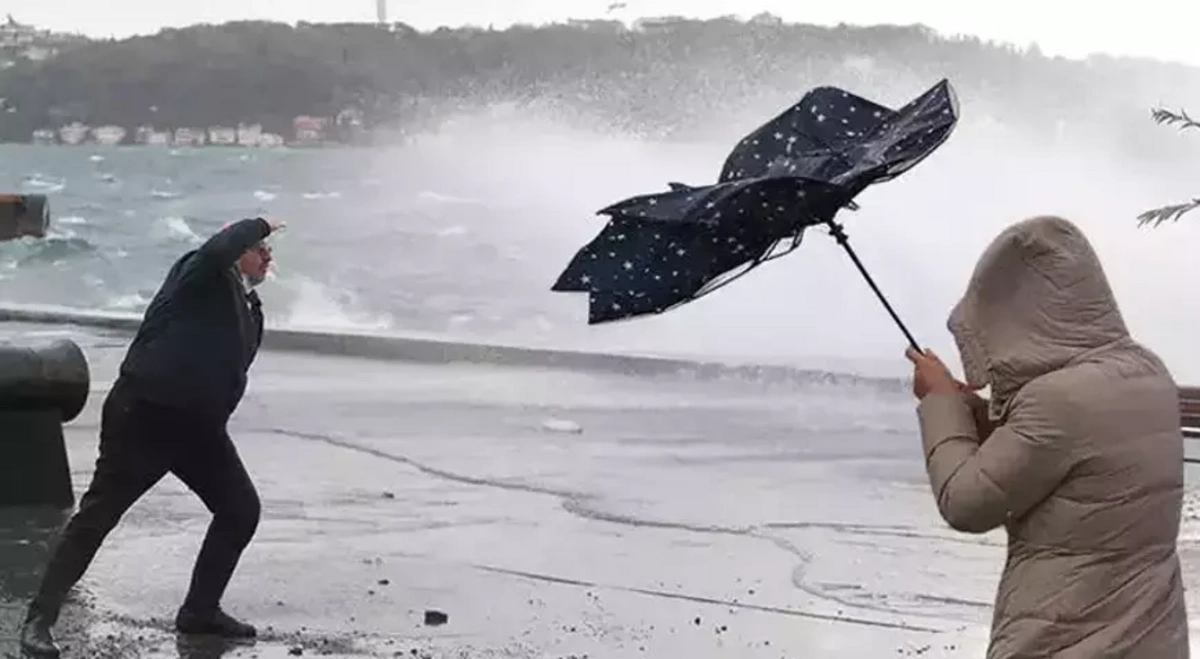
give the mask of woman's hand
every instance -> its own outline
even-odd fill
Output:
[[[913,392],[915,397],[920,400],[930,393],[948,393],[971,392],[969,386],[955,379],[943,363],[932,350],[920,352],[910,347],[906,351],[905,355],[914,364],[913,383]]]

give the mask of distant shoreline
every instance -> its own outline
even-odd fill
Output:
[[[286,143],[268,146],[211,144],[191,145],[162,144],[143,144],[128,142],[109,144],[94,142],[83,142],[71,144],[61,143],[46,143],[30,141],[0,140],[0,146],[31,146],[68,149],[91,148],[136,149],[160,149],[167,150],[190,149],[215,149],[252,151],[290,149],[301,150],[314,150],[344,148],[369,148],[385,146],[399,146],[399,143],[356,143],[328,142],[316,144],[302,143]]]
[[[583,125],[586,129],[656,137],[709,132],[754,109],[785,107],[813,86],[832,85],[882,101],[904,99],[945,77],[955,85],[967,116],[1013,128],[1032,138],[1088,144],[1103,138],[1128,153],[1183,153],[1187,145],[1144,119],[1155,98],[1170,107],[1196,107],[1200,67],[1100,56],[1081,60],[1047,57],[1038,49],[939,34],[923,26],[821,26],[787,22],[765,13],[746,21],[724,18],[697,20],[671,16],[640,20],[630,27],[615,21],[586,21],[499,30],[461,28],[420,32],[403,25],[236,22],[165,30],[152,36],[65,44],[53,53],[22,57],[0,72],[0,136],[2,143],[144,143],[148,146],[259,146],[259,140],[302,148],[389,144],[438,127],[445,118],[498,103],[526,104],[531,115]],[[12,24],[8,29],[15,44],[44,37],[34,28]]]

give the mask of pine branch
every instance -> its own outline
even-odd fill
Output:
[[[1139,227],[1149,224],[1155,228],[1168,221],[1178,221],[1183,215],[1200,208],[1200,198],[1195,198],[1188,202],[1168,205],[1146,211],[1138,216]],[[1190,128],[1200,128],[1200,121],[1193,120],[1184,108],[1177,113],[1160,107],[1151,111],[1152,118],[1158,125],[1177,125],[1181,131]]]
[[[1200,207],[1200,197],[1185,203],[1175,204],[1165,206],[1144,212],[1138,216],[1139,226],[1144,226],[1151,223],[1154,228],[1168,221],[1176,221],[1186,214]]]
[[[1184,130],[1190,128],[1200,128],[1200,123],[1190,117],[1186,110],[1181,109],[1178,113],[1161,108],[1152,110],[1151,114],[1155,122],[1161,125],[1178,125],[1180,130]]]

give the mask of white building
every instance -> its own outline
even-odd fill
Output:
[[[317,117],[302,115],[294,118],[293,126],[296,143],[307,145],[315,145],[321,143],[325,138],[325,131],[328,124],[328,119],[323,117]]]
[[[90,127],[79,122],[72,123],[59,128],[59,136],[62,143],[70,145],[76,145],[84,142],[90,132]]]
[[[278,148],[284,146],[285,142],[283,136],[272,133],[262,133],[258,139],[257,146],[263,148]]]
[[[209,144],[220,146],[231,146],[238,143],[238,131],[232,128],[216,126],[208,128],[208,140]]]
[[[636,19],[632,24],[631,29],[636,32],[647,32],[651,33],[668,32],[678,25],[687,21],[686,17],[675,15],[668,16],[646,17]]]
[[[33,143],[43,145],[51,145],[57,143],[57,137],[56,132],[52,129],[40,129],[33,131],[32,138]]]
[[[114,125],[108,125],[95,128],[92,131],[93,140],[102,145],[117,145],[124,141],[127,131],[122,127]]]
[[[203,129],[183,128],[179,128],[175,130],[173,144],[176,146],[203,146],[205,143],[205,132]]]
[[[236,133],[236,139],[238,144],[242,146],[249,147],[258,146],[263,133],[261,124],[248,125],[239,123]]]
[[[39,35],[39,31],[32,26],[19,23],[9,14],[4,24],[0,25],[0,47],[12,49],[22,49],[33,44]]]
[[[781,26],[784,22],[782,18],[769,12],[762,12],[753,16],[749,21],[752,25],[775,26]]]
[[[173,136],[170,131],[157,131],[153,126],[147,125],[141,125],[136,130],[134,141],[138,144],[161,146],[168,145],[172,142]]]

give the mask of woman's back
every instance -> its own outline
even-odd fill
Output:
[[[1025,393],[1052,401],[1045,409],[1063,428],[1061,439],[1071,446],[1062,458],[1071,463],[1065,477],[1044,500],[1019,519],[1008,520],[1008,557],[997,595],[991,658],[1042,657],[1161,657],[1175,659],[1188,656],[1184,594],[1176,547],[1183,493],[1182,437],[1179,429],[1177,388],[1157,358],[1130,341],[1028,383]]]

